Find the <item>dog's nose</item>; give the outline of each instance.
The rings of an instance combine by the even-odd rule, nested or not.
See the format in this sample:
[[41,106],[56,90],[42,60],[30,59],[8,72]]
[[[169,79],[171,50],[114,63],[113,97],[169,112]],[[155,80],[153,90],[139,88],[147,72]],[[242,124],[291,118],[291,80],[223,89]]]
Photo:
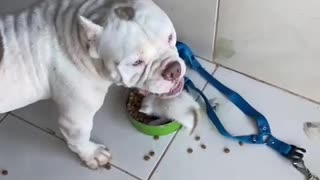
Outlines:
[[179,62],[177,61],[173,61],[175,62],[171,62],[168,64],[167,65],[162,74],[163,78],[166,80],[172,81],[176,80],[180,77],[181,73],[181,66]]

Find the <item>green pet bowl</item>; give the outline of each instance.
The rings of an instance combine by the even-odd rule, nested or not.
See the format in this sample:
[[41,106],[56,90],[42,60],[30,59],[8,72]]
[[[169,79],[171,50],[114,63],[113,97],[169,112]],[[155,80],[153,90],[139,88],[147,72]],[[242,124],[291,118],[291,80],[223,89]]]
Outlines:
[[[182,126],[181,124],[175,121],[170,122],[162,125],[149,125],[137,120],[132,114],[131,115],[128,109],[129,117],[130,115],[130,120],[133,126],[140,132],[147,135],[154,136],[162,136],[170,134],[179,130]],[[142,101],[143,97],[143,95],[139,94],[136,90],[132,90],[129,94],[126,108],[129,109],[129,104],[135,104],[134,107],[136,113],[137,109],[139,109],[141,101]],[[139,103],[134,103],[134,101],[136,101]],[[133,108],[133,107],[134,106],[130,107]]]
[[166,124],[157,126],[147,125],[141,122],[131,118],[131,121],[134,127],[140,132],[147,135],[154,136],[162,136],[170,134],[177,131],[177,130],[181,128],[181,124],[177,122],[174,121]]

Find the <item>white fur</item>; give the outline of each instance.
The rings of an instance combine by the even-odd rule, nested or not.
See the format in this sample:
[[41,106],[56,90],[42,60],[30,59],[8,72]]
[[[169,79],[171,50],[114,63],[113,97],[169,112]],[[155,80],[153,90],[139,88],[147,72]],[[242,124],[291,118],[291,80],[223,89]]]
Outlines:
[[[96,144],[90,140],[90,136],[92,128],[94,115],[101,106],[110,85],[114,83],[128,87],[135,87],[155,93],[167,93],[174,87],[174,83],[164,79],[161,74],[168,63],[172,61],[178,61],[181,65],[181,80],[187,67],[179,57],[175,47],[176,39],[176,34],[173,26],[167,15],[150,0],[46,0],[35,6],[16,14],[7,15],[0,18],[0,32],[3,38],[4,56],[0,61],[0,113],[7,112],[27,105],[43,99],[53,99],[58,106],[60,116],[58,121],[62,133],[72,151],[76,152],[85,163],[91,168],[97,168],[106,164],[110,159],[110,154],[105,150],[103,145]],[[130,21],[121,19],[115,15],[114,9],[122,6],[129,6],[135,9],[135,17]],[[137,67],[132,64],[140,58],[145,62]],[[173,34],[173,41],[168,42],[169,34]]]
[[158,96],[152,95],[146,96],[143,100],[141,105],[140,112],[150,115],[156,116],[164,118],[171,119],[175,120],[179,122],[185,127],[190,130],[192,130],[195,128],[197,119],[196,118],[200,119],[199,117],[195,117],[199,115],[200,107],[198,103],[194,100],[194,98],[185,91],[181,91],[183,92],[178,96],[173,98],[167,99],[166,97],[165,99],[157,97]]

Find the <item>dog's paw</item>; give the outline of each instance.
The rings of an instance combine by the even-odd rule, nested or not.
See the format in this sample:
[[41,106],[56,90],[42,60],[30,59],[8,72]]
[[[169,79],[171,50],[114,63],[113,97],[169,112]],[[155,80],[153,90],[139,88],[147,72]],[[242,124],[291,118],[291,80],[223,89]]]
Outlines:
[[88,154],[84,157],[83,155],[81,158],[90,169],[97,169],[100,167],[102,167],[109,163],[109,162],[111,159],[111,154],[106,150],[104,145],[94,144],[96,146],[93,150],[92,153],[86,153]]

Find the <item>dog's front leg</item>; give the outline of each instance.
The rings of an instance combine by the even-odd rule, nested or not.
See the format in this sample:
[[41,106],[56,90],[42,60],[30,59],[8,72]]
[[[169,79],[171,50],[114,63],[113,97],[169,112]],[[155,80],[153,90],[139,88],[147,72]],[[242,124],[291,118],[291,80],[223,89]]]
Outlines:
[[110,153],[106,150],[104,145],[94,143],[90,139],[91,132],[93,125],[93,118],[96,111],[101,107],[93,108],[90,105],[90,109],[82,104],[73,104],[72,106],[68,106],[67,109],[63,108],[64,110],[60,112],[59,125],[61,131],[70,149],[74,152],[78,154],[80,158],[84,161],[89,168],[96,169],[107,164],[111,158]]

